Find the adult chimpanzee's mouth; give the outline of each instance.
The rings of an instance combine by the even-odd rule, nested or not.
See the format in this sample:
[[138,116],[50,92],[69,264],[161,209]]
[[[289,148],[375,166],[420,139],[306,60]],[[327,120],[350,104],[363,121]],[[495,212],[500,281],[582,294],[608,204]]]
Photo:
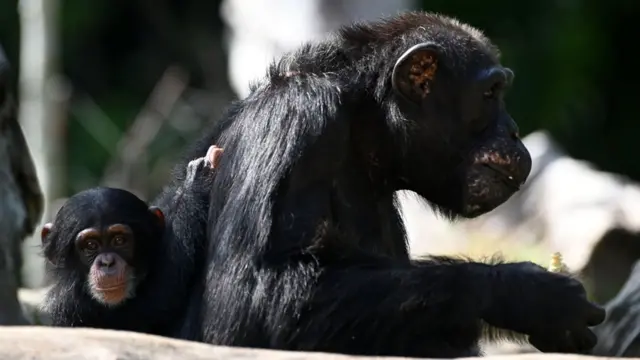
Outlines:
[[501,167],[490,163],[483,163],[482,165],[488,168],[497,174],[501,181],[506,185],[516,191],[520,190],[522,183],[514,178],[508,171]]

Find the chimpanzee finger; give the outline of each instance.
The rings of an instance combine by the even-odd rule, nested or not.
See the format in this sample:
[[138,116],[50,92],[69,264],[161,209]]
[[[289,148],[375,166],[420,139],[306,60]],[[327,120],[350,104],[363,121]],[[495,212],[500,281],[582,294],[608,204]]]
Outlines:
[[213,155],[213,167],[215,168],[218,166],[224,150],[225,149],[217,147],[214,152]]
[[206,161],[207,165],[208,166],[213,169],[214,169],[218,166],[223,150],[223,149],[218,147],[215,145],[211,146],[210,146],[205,156]]
[[187,183],[193,183],[195,180],[198,170],[202,165],[202,164],[207,162],[203,158],[200,158],[193,160],[188,163],[185,181]]
[[207,166],[213,168],[214,166],[214,162],[215,158],[214,154],[216,147],[215,145],[209,147],[206,154],[204,158]]
[[555,334],[545,333],[546,334],[529,335],[529,343],[533,346],[540,351],[544,353],[557,353],[562,352],[561,349],[566,349],[568,346],[568,338],[562,334],[553,333]]
[[529,339],[529,343],[534,347],[541,352],[546,353],[555,353],[556,351],[555,342],[551,342],[546,339],[542,339],[535,337],[530,337]]
[[597,342],[597,337],[591,330],[587,328],[583,328],[583,329],[572,331],[570,335],[573,343],[575,344],[576,349],[576,353],[586,354],[590,352],[595,346]]
[[554,333],[553,341],[555,341],[555,353],[579,353],[580,347],[579,349],[578,343],[573,335],[573,333],[567,330],[555,332]]
[[594,303],[588,302],[587,307],[587,326],[594,326],[604,322],[606,316],[606,312],[604,308]]

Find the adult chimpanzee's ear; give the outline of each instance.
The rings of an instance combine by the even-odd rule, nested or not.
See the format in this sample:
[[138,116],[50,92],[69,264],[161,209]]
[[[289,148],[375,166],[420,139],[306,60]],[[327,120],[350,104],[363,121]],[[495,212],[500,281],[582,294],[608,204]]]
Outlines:
[[395,91],[407,99],[413,102],[419,102],[431,92],[434,79],[437,70],[439,57],[442,52],[442,48],[438,44],[431,42],[427,42],[413,46],[408,50],[397,60],[392,73],[392,86]]
[[52,228],[53,224],[51,223],[47,223],[43,225],[41,232],[41,240],[42,244],[45,244],[47,235],[49,234]]
[[165,225],[165,218],[164,214],[160,208],[156,206],[151,206],[150,205],[149,210],[156,218],[159,226],[164,227]]

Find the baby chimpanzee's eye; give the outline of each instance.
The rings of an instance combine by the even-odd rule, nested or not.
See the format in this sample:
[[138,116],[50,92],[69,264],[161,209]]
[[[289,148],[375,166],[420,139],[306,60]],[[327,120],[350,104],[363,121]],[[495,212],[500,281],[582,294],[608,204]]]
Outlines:
[[121,246],[125,244],[126,242],[126,241],[125,237],[121,236],[116,236],[113,240],[113,245],[116,246]]
[[86,251],[87,250],[94,251],[98,249],[99,245],[98,245],[97,241],[93,240],[87,240],[85,244]]

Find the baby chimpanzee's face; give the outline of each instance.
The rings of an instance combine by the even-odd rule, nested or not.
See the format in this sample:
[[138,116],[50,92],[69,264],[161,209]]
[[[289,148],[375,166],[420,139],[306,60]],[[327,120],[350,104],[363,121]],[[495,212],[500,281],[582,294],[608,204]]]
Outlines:
[[[70,198],[60,210],[54,222],[45,225],[42,230],[42,241],[47,259],[58,268],[65,270],[65,274],[75,274],[75,281],[84,281],[88,292],[94,300],[106,306],[116,306],[135,296],[136,288],[145,275],[147,265],[144,254],[158,237],[162,235],[164,227],[164,215],[159,208],[149,206],[134,195],[124,190],[107,188],[95,188],[77,194]],[[69,254],[73,254],[71,259],[64,258]]]

